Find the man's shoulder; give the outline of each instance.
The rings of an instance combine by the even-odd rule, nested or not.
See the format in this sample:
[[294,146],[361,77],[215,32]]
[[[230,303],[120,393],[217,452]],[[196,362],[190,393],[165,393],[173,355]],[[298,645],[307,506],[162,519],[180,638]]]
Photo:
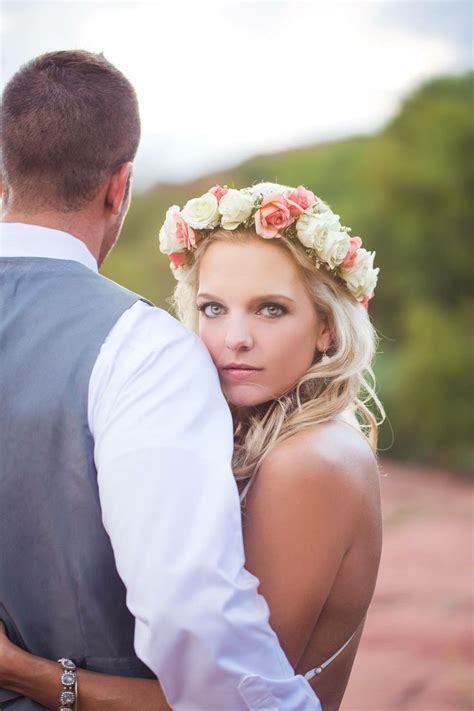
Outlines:
[[155,305],[145,297],[135,292],[107,277],[102,274],[88,270],[88,275],[91,282],[95,284],[97,288],[105,293],[113,293],[119,295],[133,303],[134,302],[140,300],[146,302],[151,306]]
[[[196,334],[191,331],[168,312],[144,300],[138,299],[122,315],[109,335],[108,341],[113,342],[115,346],[143,352],[143,354],[159,351],[179,350],[182,358],[204,357],[207,361],[210,357],[203,344]],[[180,369],[193,364],[189,360],[176,363],[176,368]]]
[[176,399],[178,391],[184,397],[205,397],[207,401],[217,394],[221,397],[217,372],[207,350],[199,338],[167,312],[142,301],[138,301],[122,314],[109,333],[99,352],[91,375],[89,408],[90,412],[90,421],[95,422],[95,406],[106,391],[110,400],[110,393],[124,391],[135,393],[134,397],[148,399],[153,392],[158,397]]

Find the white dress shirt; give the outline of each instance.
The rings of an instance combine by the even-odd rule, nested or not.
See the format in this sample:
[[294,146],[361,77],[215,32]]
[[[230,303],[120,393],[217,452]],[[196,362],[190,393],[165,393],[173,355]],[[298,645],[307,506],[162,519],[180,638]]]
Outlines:
[[[92,371],[89,387],[88,420],[95,444],[94,453],[104,525],[110,537],[118,570],[127,590],[127,606],[135,618],[135,646],[137,655],[156,673],[170,706],[179,711],[236,711],[244,709],[307,711],[322,708],[304,677],[295,675],[268,621],[268,605],[257,592],[258,580],[245,569],[238,490],[230,468],[233,443],[231,418],[212,361],[201,341],[167,313],[139,301],[121,316],[105,340]],[[0,231],[0,257],[23,256],[75,260],[97,271],[96,261],[83,242],[64,232],[31,225],[2,223]]]

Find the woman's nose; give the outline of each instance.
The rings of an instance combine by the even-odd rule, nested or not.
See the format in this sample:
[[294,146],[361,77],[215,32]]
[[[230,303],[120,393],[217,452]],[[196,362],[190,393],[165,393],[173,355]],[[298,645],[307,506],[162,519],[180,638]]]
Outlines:
[[251,349],[253,345],[253,339],[249,331],[242,326],[244,325],[235,325],[228,329],[225,338],[225,344],[226,348],[232,351],[247,350]]

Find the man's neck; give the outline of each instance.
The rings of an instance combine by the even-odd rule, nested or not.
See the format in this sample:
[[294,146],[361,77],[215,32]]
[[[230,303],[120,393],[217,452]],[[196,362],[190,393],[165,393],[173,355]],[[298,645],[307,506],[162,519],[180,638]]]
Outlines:
[[73,236],[82,241],[97,260],[99,256],[101,240],[100,228],[90,214],[86,215],[80,212],[66,213],[47,212],[29,213],[24,213],[13,211],[5,211],[0,220],[5,223],[20,223],[40,226],[65,232]]

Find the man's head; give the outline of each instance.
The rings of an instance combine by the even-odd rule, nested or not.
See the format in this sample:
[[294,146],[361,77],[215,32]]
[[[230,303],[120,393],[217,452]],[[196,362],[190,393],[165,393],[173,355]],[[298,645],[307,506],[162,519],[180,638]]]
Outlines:
[[54,213],[79,219],[85,211],[103,209],[103,214],[98,215],[101,226],[99,263],[104,258],[117,237],[130,200],[131,165],[136,153],[140,136],[140,119],[135,91],[123,74],[99,54],[82,51],[61,51],[45,54],[32,60],[19,69],[4,89],[2,100],[1,131],[1,162],[4,206],[7,211],[23,215]]

